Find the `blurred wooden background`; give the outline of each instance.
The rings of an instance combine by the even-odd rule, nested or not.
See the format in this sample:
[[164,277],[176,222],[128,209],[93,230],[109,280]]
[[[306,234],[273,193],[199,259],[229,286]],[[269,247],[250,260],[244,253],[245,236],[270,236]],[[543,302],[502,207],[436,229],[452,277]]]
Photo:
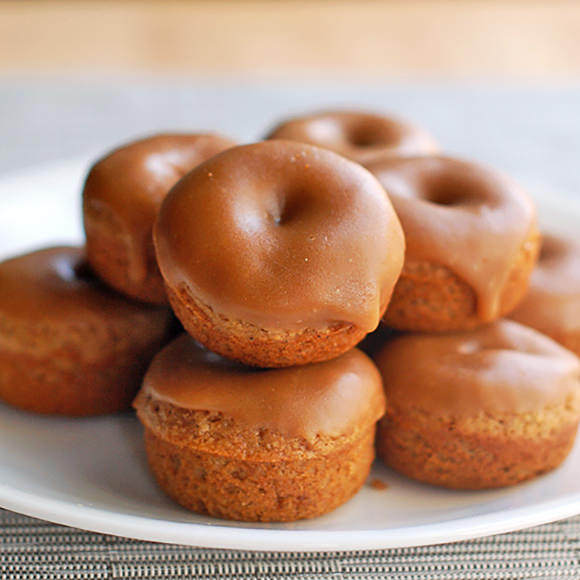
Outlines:
[[364,75],[506,77],[538,79],[561,78],[580,78],[580,1],[574,0],[259,0],[0,0],[0,72],[18,73],[109,72],[225,73],[278,75],[292,71],[307,72],[322,69],[331,72],[358,72]]

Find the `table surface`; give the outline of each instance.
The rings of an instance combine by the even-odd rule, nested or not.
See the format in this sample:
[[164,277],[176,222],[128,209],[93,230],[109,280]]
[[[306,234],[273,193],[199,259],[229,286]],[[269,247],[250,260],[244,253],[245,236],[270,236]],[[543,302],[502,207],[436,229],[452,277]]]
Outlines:
[[[98,154],[120,141],[161,130],[185,130],[216,129],[244,140],[258,139],[280,116],[330,106],[353,106],[372,108],[409,117],[428,127],[440,140],[446,151],[490,164],[526,181],[580,197],[580,86],[527,87],[430,83],[416,84],[388,84],[297,78],[272,84],[225,80],[186,81],[164,77],[132,79],[108,78],[94,79],[0,77],[0,172],[22,171],[31,166],[79,155]],[[285,554],[211,550],[158,545],[88,533],[43,522],[0,510],[0,579],[91,579],[152,578],[157,580],[183,578],[368,578],[391,577],[444,580],[580,577],[580,517],[512,534],[434,547],[328,554]]]
[[0,71],[84,71],[89,70],[211,72],[280,75],[292,70],[339,70],[378,75],[483,75],[525,78],[580,77],[580,3],[575,0],[332,0],[139,0],[81,0],[3,0],[0,4]]

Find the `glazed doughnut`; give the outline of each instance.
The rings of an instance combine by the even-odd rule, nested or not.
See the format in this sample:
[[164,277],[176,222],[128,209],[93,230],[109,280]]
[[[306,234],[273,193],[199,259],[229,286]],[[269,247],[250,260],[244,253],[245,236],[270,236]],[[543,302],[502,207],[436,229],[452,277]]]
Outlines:
[[531,327],[549,336],[580,356],[580,244],[573,240],[553,235],[544,235],[538,263],[532,274],[530,285],[527,295],[510,316],[514,320]]
[[331,361],[298,367],[266,370],[245,367],[203,349],[184,333],[154,358],[135,403],[139,418],[145,427],[145,440],[150,467],[160,486],[169,496],[190,510],[228,519],[252,521],[291,521],[313,517],[329,512],[349,499],[362,485],[368,475],[373,458],[375,425],[384,412],[385,404],[380,375],[370,359],[356,348]]
[[129,407],[151,358],[168,339],[173,317],[168,308],[156,308],[130,301],[107,288],[90,273],[81,248],[58,247],[37,251],[0,263],[0,400],[25,410],[46,414],[77,416],[97,415],[119,411]]
[[432,136],[423,129],[405,121],[381,115],[363,112],[330,111],[287,120],[280,124],[268,135],[267,139],[282,139],[306,143],[331,150],[362,164],[389,156],[402,156],[432,154],[440,149]]
[[555,468],[565,459],[573,445],[580,418],[580,362],[577,357],[544,335],[511,321],[500,321],[474,331],[442,335],[431,334],[403,335],[387,343],[375,359],[383,377],[388,405],[387,413],[380,423],[377,437],[378,455],[390,466],[413,479],[450,488],[481,489],[511,485],[531,478]]
[[210,350],[253,366],[282,367],[325,360],[338,356],[358,343],[367,333],[375,329],[387,304],[403,263],[404,241],[400,224],[382,187],[366,169],[332,152],[293,142],[270,141],[233,148],[207,161],[182,179],[164,199],[154,231],[157,258],[173,309],[187,331]]
[[381,160],[368,166],[385,188],[401,221],[407,244],[405,264],[384,319],[387,325],[403,330],[432,331],[465,330],[496,320],[512,311],[526,292],[530,275],[537,258],[540,238],[536,225],[536,212],[532,201],[519,186],[501,174],[476,164],[447,157],[435,156]]
[[83,191],[83,214],[88,259],[95,273],[116,290],[134,299],[157,304],[167,304],[164,286],[155,259],[152,241],[152,228],[161,201],[172,186],[187,172],[210,157],[234,145],[233,141],[217,135],[193,134],[161,134],[130,143],[115,150],[102,159],[96,162],[89,172]]

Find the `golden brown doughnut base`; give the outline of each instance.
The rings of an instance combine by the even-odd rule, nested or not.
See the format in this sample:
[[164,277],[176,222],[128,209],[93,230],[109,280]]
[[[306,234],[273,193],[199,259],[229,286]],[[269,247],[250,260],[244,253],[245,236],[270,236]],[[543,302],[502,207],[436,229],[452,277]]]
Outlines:
[[108,414],[128,409],[140,385],[140,379],[146,370],[147,362],[154,353],[150,353],[144,360],[135,361],[133,356],[127,356],[123,362],[116,358],[103,359],[99,364],[78,364],[68,370],[58,368],[51,360],[0,353],[0,400],[24,410],[41,414],[57,415],[81,417]]
[[308,328],[298,331],[264,329],[247,322],[232,320],[216,313],[208,306],[196,301],[184,287],[177,289],[167,287],[167,295],[175,313],[189,334],[209,349],[223,356],[246,364],[265,368],[286,367],[306,364],[333,359],[354,347],[367,333],[349,324],[340,324],[321,330]]
[[76,326],[73,321],[57,329],[48,325],[17,324],[0,316],[0,400],[21,409],[42,414],[73,416],[89,416],[107,414],[128,409],[151,359],[167,340],[171,331],[172,319],[166,311],[156,311],[149,315],[133,316],[116,328],[104,321],[98,328]]
[[[395,287],[391,301],[382,320],[387,326],[401,330],[431,332],[437,332],[474,329],[493,320],[483,321],[478,317],[476,295],[469,285],[444,266],[425,262],[418,262],[406,260],[402,273]],[[534,230],[524,243],[512,268],[500,298],[498,319],[510,313],[523,298],[527,290],[530,276],[536,262],[540,247],[540,234]]]
[[368,475],[374,457],[373,442],[375,426],[345,448],[341,448],[329,454],[307,459],[271,462],[254,462],[234,457],[230,457],[179,446],[164,440],[147,428],[145,432],[145,442],[150,467],[161,489],[174,500],[191,511],[231,520],[270,522],[287,522],[316,517],[331,511],[347,501],[360,489]]
[[471,420],[455,421],[432,416],[418,411],[395,414],[389,411],[379,424],[377,439],[377,454],[383,461],[397,471],[415,480],[452,489],[476,490],[509,486],[535,477],[558,467],[568,455],[573,446],[578,426],[580,411],[561,406],[541,413],[499,418],[482,417]]
[[129,237],[109,210],[103,207],[98,208],[93,205],[85,204],[84,211],[84,225],[86,236],[86,250],[87,260],[96,274],[110,286],[119,292],[133,299],[153,304],[164,305],[168,303],[164,283],[157,264],[153,243],[152,236],[145,250],[145,258],[144,275],[143,279],[135,280],[130,274],[130,255],[131,250]]

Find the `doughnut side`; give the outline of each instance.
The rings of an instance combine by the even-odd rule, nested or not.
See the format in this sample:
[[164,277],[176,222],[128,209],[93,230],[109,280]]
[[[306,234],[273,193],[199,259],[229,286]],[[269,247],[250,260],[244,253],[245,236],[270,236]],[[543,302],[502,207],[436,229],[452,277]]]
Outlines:
[[150,467],[161,489],[169,496],[187,509],[200,513],[231,520],[271,522],[286,522],[316,517],[331,511],[348,500],[360,489],[368,475],[374,456],[373,442],[375,429],[374,424],[348,445],[328,454],[316,454],[308,458],[273,462],[256,462],[234,456],[227,456],[210,453],[168,442],[148,428],[145,433],[145,443]]
[[396,470],[418,481],[453,489],[469,489],[474,490],[509,486],[532,478],[558,467],[568,455],[574,443],[580,417],[580,398],[570,399],[563,405],[547,408],[541,412],[495,417],[482,415],[476,418],[455,420],[430,414],[414,408],[396,412],[388,410],[386,415],[379,423],[377,439],[377,454],[384,462]]
[[[437,264],[406,260],[402,273],[395,287],[391,301],[382,320],[387,326],[401,330],[432,332],[462,330],[469,330],[485,324],[477,317],[476,295],[472,288],[445,266]],[[540,234],[534,229],[524,242],[512,267],[506,284],[501,294],[498,318],[509,314],[523,298],[527,290],[530,276],[536,262],[540,247]]]
[[115,412],[129,408],[136,391],[151,359],[169,337],[171,319],[166,313],[156,313],[151,319],[135,318],[128,320],[126,328],[113,328],[104,321],[101,329],[90,325],[76,325],[72,323],[61,329],[39,324],[33,326],[16,324],[0,314],[0,400],[17,407],[38,413],[72,416],[89,416]]
[[209,306],[196,301],[186,287],[174,288],[167,286],[167,293],[171,306],[189,334],[209,349],[227,358],[237,360],[245,364],[267,368],[286,367],[330,360],[354,347],[366,335],[364,331],[350,324],[337,324],[324,329],[307,328],[298,332],[285,329],[276,330],[264,329],[245,321],[233,320],[214,312]]
[[122,359],[115,357],[106,357],[98,364],[79,364],[73,369],[67,370],[54,365],[51,360],[0,352],[0,400],[21,409],[41,414],[72,416],[93,416],[112,413],[128,409],[139,385],[139,381],[146,369],[147,361],[154,353],[149,353],[139,360],[128,354]]
[[153,397],[140,391],[134,403],[140,421],[158,436],[179,447],[187,447],[212,454],[234,457],[256,462],[269,462],[303,460],[329,454],[354,443],[375,421],[367,417],[362,418],[357,426],[352,432],[344,433],[337,437],[319,434],[314,437],[291,437],[272,429],[253,425],[243,425],[219,412],[185,409]]
[[[152,238],[146,247],[144,256],[133,256],[129,234],[124,231],[120,223],[106,206],[85,202],[83,210],[86,239],[86,250],[87,258],[92,268],[99,277],[110,286],[119,292],[131,298],[149,303],[162,305],[167,304],[167,298],[163,281],[157,263]],[[140,280],[131,275],[131,260],[140,262],[138,267],[142,270]]]

